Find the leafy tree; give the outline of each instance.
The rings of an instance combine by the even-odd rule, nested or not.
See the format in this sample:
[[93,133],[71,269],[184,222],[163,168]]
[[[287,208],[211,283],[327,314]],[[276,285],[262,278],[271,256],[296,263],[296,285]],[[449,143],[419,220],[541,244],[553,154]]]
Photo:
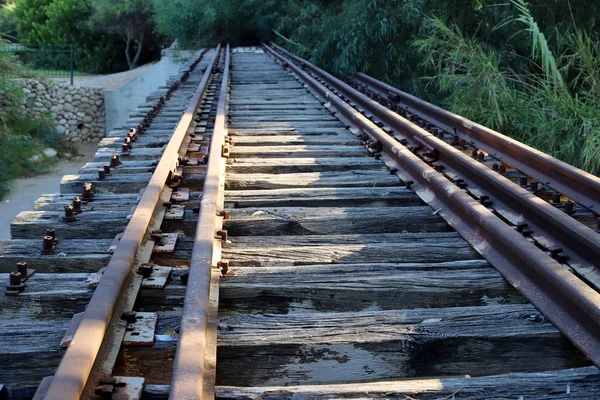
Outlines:
[[144,46],[144,41],[151,37],[153,27],[151,22],[152,10],[152,5],[151,0],[95,0],[92,4],[93,11],[89,21],[89,25],[92,29],[117,35],[125,42],[125,54],[128,65],[130,69],[134,69],[137,65]]
[[16,39],[16,32],[17,28],[18,20],[15,14],[15,6],[14,2],[10,1],[0,1],[0,37],[5,39],[15,41]]

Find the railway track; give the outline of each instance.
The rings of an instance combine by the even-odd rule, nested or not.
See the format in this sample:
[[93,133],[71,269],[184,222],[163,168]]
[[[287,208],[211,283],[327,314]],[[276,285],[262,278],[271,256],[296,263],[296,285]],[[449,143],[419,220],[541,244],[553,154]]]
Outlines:
[[[0,285],[10,286],[2,301],[0,399],[135,399],[190,399],[203,398],[252,399],[378,398],[459,399],[600,399],[599,347],[600,297],[596,290],[598,234],[594,231],[595,205],[574,192],[590,193],[598,180],[568,168],[569,172],[589,181],[586,186],[532,185],[531,180],[547,182],[534,168],[521,168],[480,142],[472,143],[445,125],[436,127],[394,91],[360,75],[353,84],[384,104],[380,104],[308,63],[270,44],[259,48],[220,48],[199,53],[182,77],[154,96],[124,125],[104,140],[93,162],[83,166],[80,175],[64,177],[60,194],[41,196],[34,211],[20,214],[11,225],[13,240],[0,243]],[[566,206],[568,197],[587,207]],[[547,204],[558,193],[562,204]],[[525,176],[530,191],[519,185]]]

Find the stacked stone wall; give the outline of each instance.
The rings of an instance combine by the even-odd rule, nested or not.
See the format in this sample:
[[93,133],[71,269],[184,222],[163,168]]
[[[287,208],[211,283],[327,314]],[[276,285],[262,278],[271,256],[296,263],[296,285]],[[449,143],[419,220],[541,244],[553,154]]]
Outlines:
[[85,142],[96,141],[104,136],[104,98],[102,89],[78,87],[62,83],[48,82],[31,79],[19,79],[18,82],[25,92],[25,98],[20,108],[20,112],[29,113],[33,119],[39,119],[44,115],[50,115],[55,123],[56,130],[65,136],[65,139],[71,142]]

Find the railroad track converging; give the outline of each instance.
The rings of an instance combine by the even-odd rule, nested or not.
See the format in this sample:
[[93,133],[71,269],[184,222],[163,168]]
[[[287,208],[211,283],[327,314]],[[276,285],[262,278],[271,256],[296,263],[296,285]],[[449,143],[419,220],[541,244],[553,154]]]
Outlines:
[[152,96],[128,121],[103,140],[94,161],[61,182],[61,193],[41,196],[34,211],[19,214],[11,226],[12,240],[0,242],[0,284],[8,289],[2,299],[0,335],[0,399],[328,399],[333,398],[600,399],[600,325],[598,203],[599,179],[361,74],[346,83],[272,44],[257,48],[218,48],[199,52],[180,77]]

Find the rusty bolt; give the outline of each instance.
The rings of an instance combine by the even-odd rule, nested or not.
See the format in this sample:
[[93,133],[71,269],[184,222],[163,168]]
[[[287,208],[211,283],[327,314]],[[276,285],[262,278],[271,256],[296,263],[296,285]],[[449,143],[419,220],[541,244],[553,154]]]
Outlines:
[[506,166],[504,164],[500,164],[499,167],[498,173],[499,172],[501,174],[505,174],[506,172]]
[[573,212],[574,207],[575,203],[572,201],[568,201],[564,203],[564,211],[569,214]]
[[471,156],[471,157],[476,158],[477,158],[478,154],[478,150],[474,149],[473,151],[472,149]]
[[129,151],[130,150],[133,148],[131,141],[131,139],[129,137],[125,137],[124,140],[124,144],[126,144]]
[[493,163],[492,166],[492,170],[496,172],[499,172],[499,164],[495,163]]
[[226,230],[218,230],[216,234],[216,238],[222,240],[220,241],[226,242],[228,238],[228,231]]
[[114,385],[105,384],[103,385],[99,385],[95,387],[95,394],[101,398],[103,400],[108,400],[112,399],[114,390]]
[[111,160],[110,165],[112,168],[116,168],[120,165],[120,161],[119,156],[116,152],[112,157]]
[[81,213],[83,211],[81,207],[82,205],[81,197],[75,196],[72,202],[73,212],[77,214]]
[[179,277],[183,285],[187,285],[187,284],[189,277],[189,270],[187,271],[185,271],[179,275]]
[[111,165],[109,164],[104,164],[103,168],[104,170],[105,175],[110,175],[111,173]]
[[20,275],[22,280],[23,280],[27,279],[28,271],[28,266],[26,262],[17,262],[17,271]]
[[57,243],[56,232],[54,228],[50,228],[46,229],[46,235],[44,236],[48,236],[52,237],[53,243]]
[[552,196],[552,204],[556,205],[561,204],[561,197],[560,193],[554,193]]
[[219,212],[218,216],[220,216],[224,218],[225,220],[230,218],[230,212],[225,210],[221,210],[223,211]]
[[124,143],[123,142],[121,149],[121,154],[124,155],[128,155],[130,150],[128,144]]
[[228,273],[229,267],[229,261],[227,260],[222,260],[218,262],[217,261],[217,266],[221,271],[222,275],[226,275]]
[[536,192],[540,189],[537,181],[532,181],[530,184],[530,189],[532,192]]
[[103,168],[102,169],[98,169],[98,179],[101,180],[102,180],[106,179],[106,174]]
[[88,201],[88,202],[93,200],[94,195],[93,191],[93,187],[91,183],[85,183],[83,186],[83,192],[82,197],[84,201]]
[[223,144],[221,150],[221,156],[224,158],[228,158],[230,155],[230,150],[228,145],[227,144]]
[[51,236],[44,236],[43,240],[42,253],[44,255],[50,255],[54,253],[54,245],[53,240]]
[[136,322],[136,312],[134,311],[126,311],[121,314],[121,319],[127,322],[128,323],[132,323]]
[[21,275],[18,271],[14,271],[9,274],[9,283],[6,287],[5,295],[10,296],[15,296],[25,289],[25,284],[22,282]]
[[73,206],[72,205],[68,205],[64,207],[65,214],[63,218],[63,221],[66,222],[71,222],[76,221],[76,218],[74,214]]
[[520,177],[519,181],[520,186],[524,187],[527,186],[527,177]]
[[479,161],[484,161],[485,157],[485,154],[483,152],[479,152],[477,155]]
[[142,264],[138,269],[138,273],[142,275],[145,278],[147,278],[151,276],[153,269],[153,265],[149,264]]

